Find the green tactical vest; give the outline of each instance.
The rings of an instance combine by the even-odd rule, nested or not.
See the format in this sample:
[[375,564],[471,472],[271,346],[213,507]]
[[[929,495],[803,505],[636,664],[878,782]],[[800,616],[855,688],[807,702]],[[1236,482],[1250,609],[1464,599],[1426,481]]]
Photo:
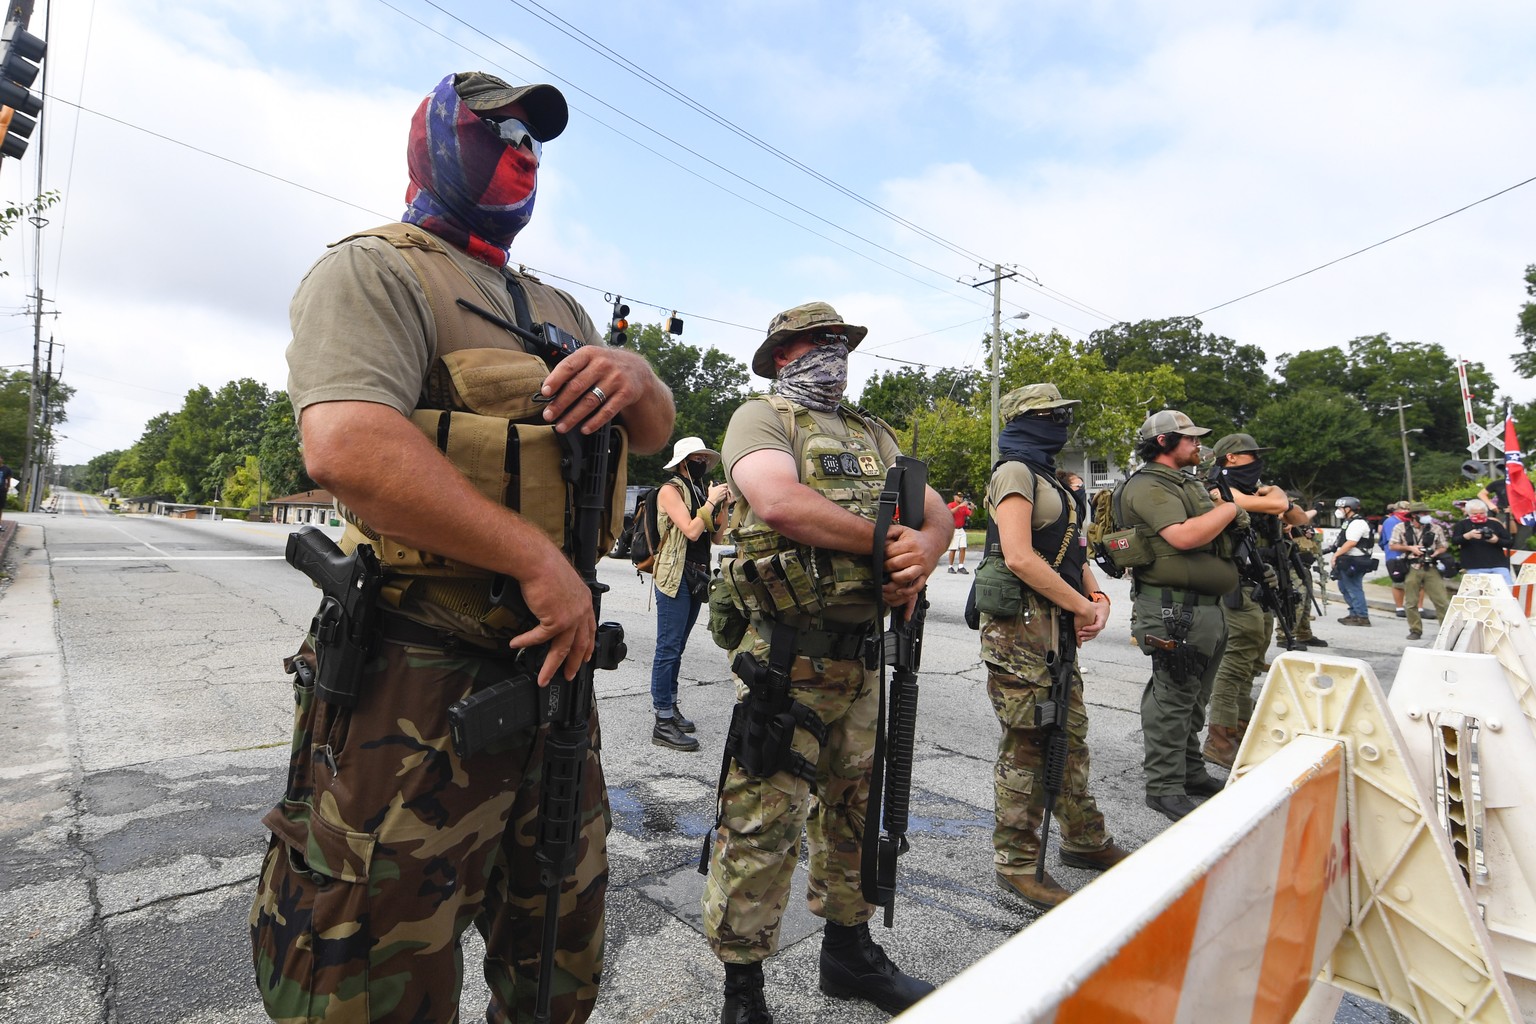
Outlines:
[[[738,605],[750,614],[805,625],[806,621],[863,622],[874,616],[878,602],[870,557],[801,545],[773,530],[756,515],[744,498],[737,501],[729,535],[736,548],[735,557],[723,560],[722,569]],[[830,501],[864,519],[875,521],[887,469],[876,442],[878,431],[892,432],[883,422],[844,404],[837,409],[845,431],[837,434],[823,429],[809,410],[776,394],[750,399],[768,402],[783,419],[802,483]]]
[[[1164,587],[1215,596],[1229,594],[1238,584],[1237,569],[1231,561],[1231,540],[1223,533],[1211,542],[1190,550],[1180,550],[1150,530],[1147,539],[1155,560],[1150,566],[1132,571],[1137,584],[1142,587]],[[1137,495],[1159,489],[1175,493],[1183,504],[1187,520],[1214,509],[1204,481],[1157,463],[1150,463],[1126,480],[1121,500],[1126,519],[1124,527],[1148,526],[1137,514],[1134,507]]]
[[[505,307],[508,296],[489,296],[451,259],[439,238],[413,225],[394,223],[352,235],[337,244],[359,237],[377,237],[394,246],[416,274],[429,303],[438,348],[411,420],[488,499],[517,512],[564,549],[567,514],[574,498],[561,474],[561,449],[555,430],[541,419],[542,407],[533,401],[550,369],[541,357],[524,351],[522,339],[457,305],[458,297],[494,312]],[[525,606],[491,606],[489,595],[490,571],[386,538],[338,501],[338,510],[348,525],[339,546],[349,553],[360,543],[372,543],[386,573],[385,600],[393,606],[435,626],[472,636],[508,636],[532,626]],[[572,298],[525,275],[514,276],[527,310],[527,328],[547,321],[586,341],[582,318]],[[599,540],[600,552],[610,549],[622,527],[628,441],[620,427],[621,449],[610,468],[609,517]]]

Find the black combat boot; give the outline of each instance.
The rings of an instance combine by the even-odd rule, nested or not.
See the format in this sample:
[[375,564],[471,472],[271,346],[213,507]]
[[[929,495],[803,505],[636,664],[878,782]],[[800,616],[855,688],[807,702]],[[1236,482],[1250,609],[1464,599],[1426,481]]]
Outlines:
[[678,704],[674,702],[672,706],[673,718],[682,732],[691,734],[696,731],[696,726],[694,722],[683,715]]
[[823,994],[844,999],[865,999],[891,1015],[900,1013],[934,990],[934,986],[905,974],[888,959],[879,945],[874,942],[867,922],[856,926],[843,926],[827,922],[820,954],[820,989]]
[[766,1006],[763,990],[764,983],[762,963],[748,964],[725,964],[724,1003],[721,1016],[721,1024],[772,1024],[773,1019]]
[[658,716],[655,720],[652,739],[653,744],[668,747],[682,751],[695,751],[699,749],[699,741],[688,735],[681,729],[676,719],[672,717],[664,718]]

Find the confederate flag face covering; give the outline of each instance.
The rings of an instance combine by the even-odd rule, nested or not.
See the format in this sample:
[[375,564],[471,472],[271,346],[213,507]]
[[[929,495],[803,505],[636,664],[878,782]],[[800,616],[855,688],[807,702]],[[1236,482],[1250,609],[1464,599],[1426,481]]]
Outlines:
[[526,148],[509,146],[478,115],[463,104],[453,87],[454,76],[449,74],[426,97],[413,115],[408,142],[408,169],[410,181],[406,194],[408,207],[401,221],[417,225],[463,248],[474,257],[500,268],[507,262],[507,248],[532,215],[537,183],[538,160]]

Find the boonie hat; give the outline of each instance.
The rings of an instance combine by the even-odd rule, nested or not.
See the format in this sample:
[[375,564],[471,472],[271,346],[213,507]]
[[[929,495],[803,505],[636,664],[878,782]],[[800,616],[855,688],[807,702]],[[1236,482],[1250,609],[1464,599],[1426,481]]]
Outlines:
[[694,436],[690,436],[679,439],[674,445],[671,460],[663,467],[670,470],[678,466],[685,460],[695,454],[705,454],[709,459],[709,469],[713,470],[721,461],[721,456],[719,452],[707,447],[700,437]]
[[1159,435],[1173,433],[1190,436],[1201,436],[1211,433],[1210,429],[1196,426],[1188,416],[1176,410],[1162,410],[1149,416],[1140,427],[1139,435],[1141,440],[1153,440]]
[[1401,500],[1390,506],[1393,511],[1411,511],[1411,506],[1409,502],[1405,500]]
[[1005,422],[1027,412],[1077,405],[1081,400],[1066,400],[1062,398],[1058,389],[1053,383],[1037,383],[1016,388],[1002,397],[999,404],[999,415],[1001,420]]
[[495,76],[479,71],[454,74],[454,89],[467,107],[478,114],[493,114],[514,103],[521,104],[527,116],[525,122],[533,135],[542,143],[558,137],[568,125],[568,106],[562,93],[555,86],[544,84],[514,86]]
[[1251,435],[1244,433],[1235,433],[1224,436],[1215,443],[1214,450],[1214,458],[1219,461],[1227,455],[1241,453],[1256,454],[1273,450],[1273,447],[1260,447]]
[[779,313],[770,322],[766,339],[755,352],[752,361],[753,373],[765,378],[775,379],[777,374],[773,358],[774,349],[780,344],[798,334],[817,329],[839,331],[847,336],[849,350],[854,349],[867,334],[867,327],[847,324],[831,305],[824,302],[814,301],[797,306]]

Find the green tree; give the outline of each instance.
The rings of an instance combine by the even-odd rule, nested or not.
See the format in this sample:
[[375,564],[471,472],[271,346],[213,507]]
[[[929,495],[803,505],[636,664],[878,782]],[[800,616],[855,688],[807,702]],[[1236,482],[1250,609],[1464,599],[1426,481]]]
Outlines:
[[[1521,343],[1523,351],[1517,352],[1513,357],[1515,367],[1522,376],[1527,378],[1536,376],[1536,301],[1528,301],[1521,306],[1515,332]],[[1536,300],[1536,263],[1527,266],[1524,278],[1528,295]]]
[[1202,321],[1191,317],[1123,323],[1091,333],[1090,341],[1109,370],[1125,372],[1149,372],[1157,367],[1168,368],[1183,379],[1187,395],[1178,407],[1198,424],[1211,427],[1218,436],[1241,428],[1272,396],[1275,384],[1265,368],[1267,357],[1257,345],[1242,345],[1231,339],[1203,331]]
[[170,475],[167,457],[173,429],[174,414],[167,412],[157,415],[147,422],[141,436],[117,463],[112,471],[111,484],[119,488],[124,497],[159,496],[169,498],[176,497],[173,488],[175,481]]
[[930,376],[917,367],[902,367],[895,370],[873,375],[866,382],[857,402],[858,406],[879,417],[901,432],[908,433],[915,418],[920,412],[933,410],[941,400],[946,400],[963,409],[971,406],[985,384],[985,377],[973,368],[942,368]]
[[1380,431],[1367,410],[1353,397],[1331,387],[1303,389],[1270,402],[1251,418],[1247,431],[1274,450],[1266,455],[1266,479],[1300,494],[1305,502],[1349,494],[1361,498],[1367,511],[1397,498],[1402,476],[1400,451]]
[[[43,211],[56,204],[61,198],[57,191],[50,190],[39,195],[31,201],[23,202],[12,201],[0,210],[0,238],[7,236],[16,225],[24,218],[40,215]],[[0,277],[8,276],[8,271],[0,270]]]
[[[633,347],[649,361],[657,374],[672,390],[677,411],[673,437],[698,436],[717,451],[733,411],[748,394],[749,371],[746,365],[714,347],[702,349],[668,336],[657,324],[630,326]],[[628,468],[630,481],[639,484],[660,483],[667,475],[663,467],[670,457],[671,450],[669,446],[653,456],[631,456]]]

